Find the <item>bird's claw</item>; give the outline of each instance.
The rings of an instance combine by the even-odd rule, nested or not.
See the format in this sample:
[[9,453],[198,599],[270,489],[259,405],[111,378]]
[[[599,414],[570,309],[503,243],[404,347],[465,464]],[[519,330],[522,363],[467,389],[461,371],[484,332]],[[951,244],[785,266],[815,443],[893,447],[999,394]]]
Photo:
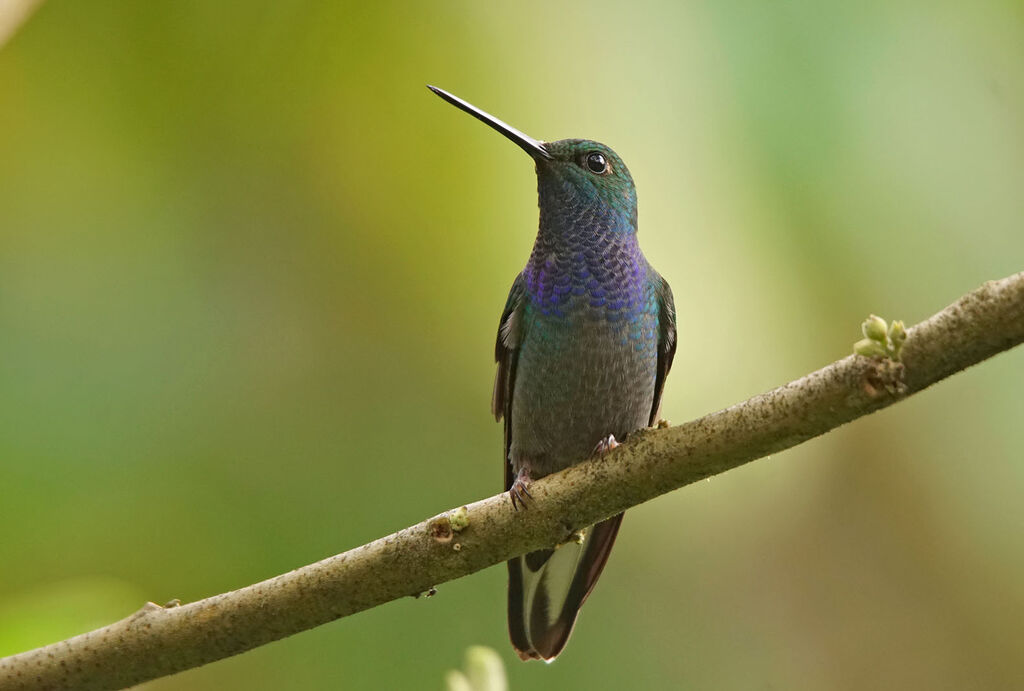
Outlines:
[[533,498],[528,489],[532,481],[528,473],[525,469],[521,469],[518,474],[509,491],[512,504],[514,509],[518,511],[520,507],[527,508],[527,499],[532,500]]
[[600,456],[612,450],[620,445],[613,435],[610,434],[599,442],[596,446],[593,452],[593,456]]

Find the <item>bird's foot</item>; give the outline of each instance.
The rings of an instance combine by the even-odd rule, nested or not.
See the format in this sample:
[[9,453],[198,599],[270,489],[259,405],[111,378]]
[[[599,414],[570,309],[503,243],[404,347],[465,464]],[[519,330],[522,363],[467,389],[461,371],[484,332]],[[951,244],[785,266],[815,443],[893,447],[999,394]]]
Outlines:
[[510,496],[512,503],[514,509],[518,511],[520,507],[527,508],[527,499],[533,500],[528,488],[533,482],[528,471],[525,467],[520,469],[509,491]]
[[615,439],[614,435],[610,434],[599,442],[595,448],[592,455],[595,456],[600,456],[610,451],[619,446],[619,442]]

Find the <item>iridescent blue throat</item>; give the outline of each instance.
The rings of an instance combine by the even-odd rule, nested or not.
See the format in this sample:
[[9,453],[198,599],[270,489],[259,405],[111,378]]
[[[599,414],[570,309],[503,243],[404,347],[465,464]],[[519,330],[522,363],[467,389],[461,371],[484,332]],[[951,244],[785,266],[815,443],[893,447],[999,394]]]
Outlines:
[[635,199],[623,199],[621,205],[612,206],[571,184],[541,181],[540,185],[541,209],[540,227],[531,256],[523,273],[532,307],[545,316],[563,317],[582,314],[590,318],[602,317],[608,321],[630,319],[649,309],[648,264],[640,250],[636,234]]

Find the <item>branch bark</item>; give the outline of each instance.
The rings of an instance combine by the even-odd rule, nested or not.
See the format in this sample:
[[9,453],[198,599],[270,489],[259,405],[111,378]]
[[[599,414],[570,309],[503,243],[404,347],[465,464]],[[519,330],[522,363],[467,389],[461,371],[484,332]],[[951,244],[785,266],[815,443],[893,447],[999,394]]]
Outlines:
[[637,433],[615,451],[535,482],[530,488],[534,498],[529,510],[514,512],[505,493],[442,514],[361,547],[253,585],[182,606],[163,607],[150,603],[126,619],[74,638],[0,660],[0,689],[117,689],[215,661],[404,596],[418,595],[435,585],[479,571],[517,555],[565,541],[572,532],[672,490],[798,444],[922,390],[940,380],[1024,341],[1024,272],[988,283],[911,329],[902,352],[902,363],[850,356],[777,389],[680,426]]

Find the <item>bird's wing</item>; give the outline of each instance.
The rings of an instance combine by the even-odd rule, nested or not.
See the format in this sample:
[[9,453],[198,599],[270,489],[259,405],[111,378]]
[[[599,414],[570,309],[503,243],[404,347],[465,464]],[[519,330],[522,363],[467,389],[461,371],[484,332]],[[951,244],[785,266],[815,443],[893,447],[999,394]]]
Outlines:
[[659,332],[657,358],[657,365],[654,395],[650,417],[649,425],[654,426],[658,421],[663,388],[675,354],[677,342],[676,315],[672,291],[667,281],[655,272],[655,288],[659,306],[658,315]]
[[500,319],[495,346],[495,357],[498,367],[495,379],[492,399],[491,410],[497,420],[504,418],[504,449],[505,489],[508,490],[512,485],[514,478],[510,461],[508,456],[511,442],[511,410],[519,348],[522,341],[525,325],[523,315],[525,304],[525,281],[521,273],[513,283]]
[[[516,278],[510,290],[499,323],[495,346],[495,357],[497,368],[492,395],[491,410],[496,420],[504,419],[504,442],[503,449],[504,485],[506,492],[512,487],[515,477],[509,455],[511,442],[512,402],[519,351],[524,325],[522,316],[525,300],[525,282],[521,273]],[[526,654],[535,654],[525,629],[518,622],[522,622],[522,617],[514,617],[510,614],[509,629],[513,644],[517,651],[530,651]],[[522,601],[522,596],[513,597],[513,593],[522,593],[522,556],[509,561],[509,593],[510,613],[513,600]]]

